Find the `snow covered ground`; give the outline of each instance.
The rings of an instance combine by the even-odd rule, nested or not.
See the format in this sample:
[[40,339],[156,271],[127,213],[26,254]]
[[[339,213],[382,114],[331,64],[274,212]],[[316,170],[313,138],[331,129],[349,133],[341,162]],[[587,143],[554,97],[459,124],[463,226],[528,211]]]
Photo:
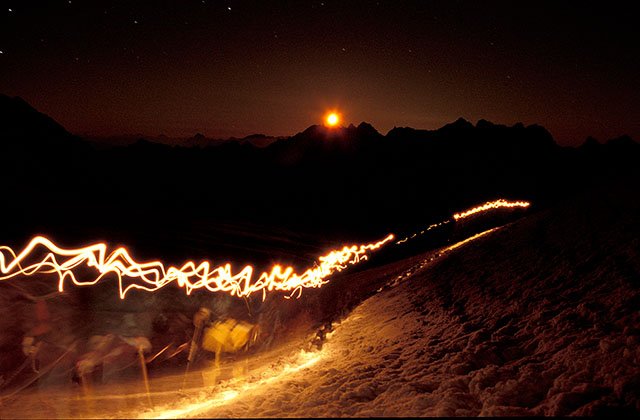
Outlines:
[[237,383],[227,382],[196,397],[146,413],[142,416],[196,417],[421,416],[638,414],[640,410],[640,237],[640,204],[629,191],[614,191],[584,198],[532,216],[467,243],[430,263],[429,254],[405,260],[404,270],[411,273],[394,288],[382,291],[361,304],[332,332],[320,352],[295,352]]
[[[61,403],[54,394],[46,395],[47,405],[65,404],[67,416],[86,416],[88,406],[95,417],[307,417],[344,416],[606,415],[638,415],[640,408],[640,203],[632,188],[620,188],[587,195],[445,249],[413,257],[355,274],[370,278],[372,282],[392,284],[358,305],[329,335],[321,350],[304,351],[311,337],[298,336],[284,346],[250,359],[245,376],[230,373],[245,362],[227,362],[217,385],[212,387],[210,371],[194,372],[195,385],[181,392],[177,384],[181,377],[152,378],[153,410],[139,384],[111,390],[90,403],[76,395]],[[16,405],[3,409],[3,416],[33,416],[34,412]],[[33,393],[34,402],[44,399]]]

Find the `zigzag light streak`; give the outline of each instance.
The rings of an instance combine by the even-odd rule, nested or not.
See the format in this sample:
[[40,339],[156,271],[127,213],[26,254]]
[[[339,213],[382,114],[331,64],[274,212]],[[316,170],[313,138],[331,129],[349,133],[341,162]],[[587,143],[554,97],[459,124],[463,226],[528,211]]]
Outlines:
[[[16,254],[11,248],[4,246],[0,247],[0,280],[6,280],[21,275],[31,276],[37,273],[56,273],[59,279],[58,290],[63,291],[66,278],[78,286],[89,286],[95,284],[112,272],[118,278],[120,298],[124,299],[128,291],[135,289],[149,291],[155,291],[173,282],[190,294],[193,290],[204,288],[212,292],[225,292],[242,298],[262,290],[264,299],[267,291],[277,290],[291,292],[289,296],[300,295],[303,288],[320,287],[329,281],[325,279],[334,273],[367,258],[367,253],[377,249],[393,239],[393,235],[389,235],[379,242],[362,245],[346,246],[339,250],[334,250],[318,259],[319,263],[300,274],[296,273],[292,267],[273,266],[271,271],[262,273],[256,282],[252,282],[254,268],[248,265],[234,275],[230,263],[213,268],[209,260],[197,264],[190,260],[180,267],[170,266],[167,269],[161,261],[154,261],[139,263],[134,260],[126,249],[121,247],[107,255],[107,244],[99,243],[76,249],[66,249],[58,247],[50,240],[42,236],[35,236],[20,254]],[[92,280],[86,281],[78,280],[72,269],[83,265],[96,269],[100,274]],[[46,255],[40,261],[30,264],[26,261],[40,248],[44,248]],[[141,282],[124,285],[124,278],[137,279]],[[68,257],[65,261],[59,262],[58,257]]]
[[[257,292],[262,292],[264,300],[267,291],[282,291],[291,293],[287,297],[300,296],[303,288],[318,288],[329,282],[327,277],[367,258],[367,254],[380,248],[394,239],[393,234],[377,242],[360,245],[346,246],[320,257],[315,265],[300,274],[295,272],[293,267],[273,266],[270,271],[262,272],[253,283],[254,268],[249,264],[235,274],[230,263],[215,267],[208,260],[198,263],[189,260],[180,267],[164,265],[161,261],[136,262],[126,248],[120,247],[108,254],[106,243],[97,243],[80,248],[70,249],[61,248],[46,237],[36,235],[19,254],[6,246],[0,246],[0,281],[22,276],[31,276],[37,274],[58,274],[58,291],[64,291],[65,281],[70,280],[75,286],[90,286],[96,284],[109,274],[115,275],[118,280],[120,298],[124,299],[130,290],[156,291],[174,282],[189,294],[194,290],[205,289],[211,292],[225,292],[233,296],[246,297]],[[530,203],[522,201],[511,202],[501,199],[452,215],[455,221],[483,212],[499,208],[528,207]],[[81,266],[93,268],[100,274],[89,280],[79,280],[73,270]],[[450,219],[423,230],[420,234],[450,221]],[[133,282],[125,286],[125,278]],[[408,237],[396,243],[407,242]],[[36,255],[44,255],[38,261]]]

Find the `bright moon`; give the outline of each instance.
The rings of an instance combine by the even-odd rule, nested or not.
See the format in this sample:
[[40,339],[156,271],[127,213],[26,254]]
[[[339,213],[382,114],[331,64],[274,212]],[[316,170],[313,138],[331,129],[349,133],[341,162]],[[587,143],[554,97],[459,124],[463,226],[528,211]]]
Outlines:
[[332,126],[333,126],[337,125],[339,121],[339,117],[338,114],[334,113],[330,113],[326,118],[327,125]]

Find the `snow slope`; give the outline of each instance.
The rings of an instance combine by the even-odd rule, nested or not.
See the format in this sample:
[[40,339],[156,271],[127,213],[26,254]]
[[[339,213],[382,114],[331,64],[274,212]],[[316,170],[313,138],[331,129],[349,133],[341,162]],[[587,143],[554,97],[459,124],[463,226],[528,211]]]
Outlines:
[[[406,281],[363,302],[334,331],[321,351],[287,361],[289,370],[269,381],[248,378],[255,385],[246,392],[227,391],[222,403],[179,412],[179,416],[234,417],[289,416],[561,415],[636,414],[640,411],[640,327],[639,258],[640,206],[630,190],[620,189],[583,197],[555,209],[542,212],[464,245],[429,265],[427,256],[412,259],[407,268],[412,273]],[[210,401],[214,394],[202,395],[202,401]]]
[[640,408],[640,202],[634,188],[619,187],[588,194],[462,243],[453,244],[448,251],[420,255],[354,274],[353,280],[392,285],[359,304],[331,333],[320,351],[300,351],[312,338],[299,336],[282,347],[251,358],[245,377],[235,373],[244,361],[227,360],[218,385],[212,386],[210,371],[192,372],[199,385],[180,391],[182,376],[152,378],[152,410],[140,384],[107,388],[91,402],[76,395],[30,394],[2,410],[6,417],[43,417],[35,408],[61,405],[65,417],[135,417],[252,417],[558,415],[624,414],[637,416]]

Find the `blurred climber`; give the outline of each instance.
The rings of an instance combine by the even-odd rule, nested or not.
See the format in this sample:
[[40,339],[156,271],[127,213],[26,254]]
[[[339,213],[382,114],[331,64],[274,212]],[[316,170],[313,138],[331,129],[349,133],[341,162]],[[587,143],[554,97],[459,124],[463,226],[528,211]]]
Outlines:
[[135,363],[140,352],[147,353],[151,351],[151,344],[147,338],[143,336],[129,337],[112,334],[105,335],[94,335],[89,338],[86,348],[88,350],[80,356],[76,364],[76,380],[82,384],[88,381],[101,383],[114,377],[114,374],[126,368]]
[[327,338],[327,334],[333,331],[332,322],[327,322],[321,326],[314,337],[311,342],[311,347],[315,346],[318,350],[322,350],[323,345]]
[[321,350],[325,340],[326,336],[325,325],[323,325],[317,330],[316,334],[311,343],[312,347],[314,346],[319,350]]
[[188,356],[188,363],[191,364],[195,359],[197,353],[198,345],[200,338],[205,327],[210,321],[211,311],[204,307],[200,307],[194,316],[193,321],[195,328],[192,338]]
[[[229,318],[223,321],[218,321],[214,323],[209,327],[205,329],[202,341],[202,348],[215,354],[213,380],[214,384],[219,373],[220,365],[220,361],[222,353],[235,353],[241,351],[245,351],[256,342],[260,334],[260,329],[259,324],[254,324]],[[246,372],[247,368],[247,361],[246,358],[243,364],[236,364],[237,370],[234,370],[234,376],[241,375],[240,371]]]
[[208,308],[200,307],[193,317],[193,324],[195,327],[189,347],[189,350],[187,358],[187,364],[183,380],[183,388],[185,388],[187,383],[187,379],[190,369],[196,358],[198,349],[198,344],[201,338],[203,330],[210,320],[211,312]]
[[38,356],[39,351],[47,334],[51,331],[50,314],[45,300],[36,301],[35,310],[35,317],[36,325],[27,332],[24,337],[22,343],[22,348],[24,355],[31,359],[31,367],[33,372],[38,373],[40,366],[40,359]]

